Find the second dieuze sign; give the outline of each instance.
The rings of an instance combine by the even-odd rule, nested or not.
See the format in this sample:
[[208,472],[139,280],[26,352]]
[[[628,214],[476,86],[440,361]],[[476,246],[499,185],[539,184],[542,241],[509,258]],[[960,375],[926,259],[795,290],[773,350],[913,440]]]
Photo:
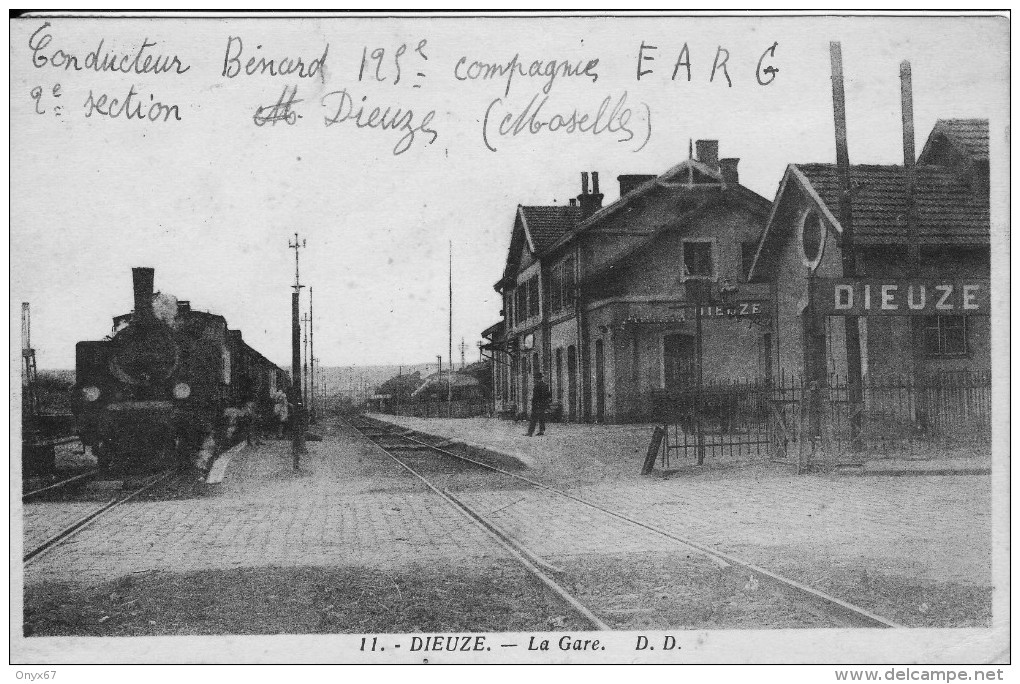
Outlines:
[[812,302],[816,313],[823,315],[867,316],[872,315],[986,315],[990,313],[990,281],[981,279],[939,280],[905,280],[818,278],[812,284]]

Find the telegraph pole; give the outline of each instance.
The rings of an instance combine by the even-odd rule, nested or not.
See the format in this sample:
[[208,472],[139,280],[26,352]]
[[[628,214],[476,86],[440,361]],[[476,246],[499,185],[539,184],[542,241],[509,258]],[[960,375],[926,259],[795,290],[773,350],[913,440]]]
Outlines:
[[23,359],[22,369],[23,409],[23,417],[27,408],[28,415],[34,418],[38,411],[38,402],[36,393],[37,387],[37,376],[35,352],[31,344],[31,335],[30,306],[29,302],[23,302],[21,313],[22,355]]
[[304,313],[301,319],[304,324],[304,345],[303,376],[303,403],[307,410],[311,403],[309,392],[311,385],[309,373],[309,326],[310,318],[308,313]]
[[450,244],[450,339],[450,356],[448,358],[450,362],[450,371],[447,377],[447,418],[453,417],[453,242],[451,239]]
[[316,407],[320,405],[320,399],[318,389],[320,383],[320,379],[316,377],[316,370],[319,360],[312,353],[310,361],[311,377],[312,377],[311,384],[312,382],[311,400],[309,409],[310,419],[310,423],[314,424]]
[[[852,191],[848,150],[842,56],[840,43],[834,40],[830,45],[831,76],[833,97],[837,166],[840,183],[839,219],[842,227],[842,269],[844,278],[856,278],[856,251],[854,247],[854,233],[852,213]],[[850,409],[851,442],[855,450],[859,448],[862,423],[862,369],[858,317],[848,315],[845,320],[845,340],[847,363],[847,380]]]
[[317,400],[315,392],[316,384],[316,379],[315,375],[317,360],[314,355],[314,326],[313,289],[310,285],[309,290],[310,299],[309,320],[309,333],[310,337],[309,342],[310,368],[311,378],[310,397],[311,399],[309,408],[311,422],[315,424],[316,416],[316,410]]
[[[906,180],[906,212],[908,244],[908,275],[912,278],[920,278],[920,241],[917,228],[915,149],[914,133],[911,63],[905,59],[900,65],[901,95],[901,111],[905,180]],[[923,349],[923,340],[919,327],[913,323],[918,319],[910,318],[908,322],[912,341],[911,350],[911,382],[918,382],[919,370],[922,366],[920,355]],[[919,406],[914,410],[919,423],[926,426],[928,421],[924,409]]]
[[300,294],[301,285],[299,275],[299,249],[306,247],[306,241],[299,238],[295,231],[293,244],[288,240],[288,247],[295,250],[295,281],[293,287],[292,302],[292,396],[294,407],[294,413],[292,427],[292,447],[293,467],[295,471],[299,470],[300,462],[300,455],[305,448],[304,439],[301,364]]
[[438,382],[441,383],[443,378],[442,377],[442,356],[440,353],[437,357],[438,369]]

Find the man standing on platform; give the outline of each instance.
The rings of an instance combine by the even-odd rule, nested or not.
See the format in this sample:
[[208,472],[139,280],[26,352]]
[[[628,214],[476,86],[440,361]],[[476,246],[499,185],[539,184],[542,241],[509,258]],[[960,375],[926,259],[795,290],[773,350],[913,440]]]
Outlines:
[[277,390],[274,396],[274,404],[273,411],[276,421],[277,439],[283,439],[283,433],[289,417],[289,403],[286,393],[281,390]]
[[536,372],[531,404],[531,416],[529,428],[527,436],[532,436],[537,423],[539,429],[538,436],[544,435],[545,427],[545,415],[551,401],[551,392],[549,387],[544,380],[542,372]]

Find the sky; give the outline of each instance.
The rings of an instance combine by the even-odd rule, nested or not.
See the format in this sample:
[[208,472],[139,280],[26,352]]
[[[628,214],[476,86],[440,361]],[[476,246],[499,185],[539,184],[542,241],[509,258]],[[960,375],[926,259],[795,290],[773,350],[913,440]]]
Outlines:
[[[845,74],[850,158],[853,163],[902,163],[899,62],[912,62],[917,152],[938,118],[989,117],[993,142],[1005,140],[1008,117],[1008,24],[1005,19],[936,17],[320,18],[304,19],[18,19],[11,26],[11,316],[15,335],[21,301],[32,306],[32,339],[40,368],[72,368],[76,341],[105,337],[114,316],[132,309],[131,266],[153,266],[157,289],[224,316],[253,347],[283,366],[290,360],[290,295],[294,277],[294,232],[308,245],[300,251],[301,281],[314,291],[315,351],[323,366],[426,362],[448,353],[448,257],[452,247],[454,358],[462,337],[476,354],[481,331],[499,319],[500,301],[493,285],[502,274],[517,204],[565,204],[580,191],[580,171],[599,171],[606,204],[618,198],[618,174],[662,172],[687,157],[690,139],[719,139],[721,157],[738,157],[741,183],[771,200],[788,163],[835,161],[828,41],[841,41]],[[625,116],[624,130],[499,133],[537,97],[539,121],[576,111],[594,118],[603,100]],[[146,55],[177,56],[186,73],[109,73],[83,67],[90,51],[133,56],[147,38]],[[506,64],[517,55],[526,73],[533,60],[568,62],[580,75],[549,77],[522,76],[467,79],[471,63]],[[132,89],[131,103],[177,105],[168,122],[112,117]],[[411,117],[414,139],[400,142],[406,131],[380,129],[376,106]],[[272,59],[277,70],[300,58],[306,74],[243,73],[250,58]],[[761,64],[778,68],[770,85],[758,85],[758,59],[776,42]],[[685,44],[691,65],[671,77]],[[285,91],[298,102],[273,109]],[[328,46],[323,70],[308,74]],[[359,120],[351,104],[368,106]],[[302,311],[308,311],[308,287],[302,293]],[[727,55],[725,73],[712,65]],[[70,55],[83,69],[66,68]],[[272,119],[290,113],[294,124]]]

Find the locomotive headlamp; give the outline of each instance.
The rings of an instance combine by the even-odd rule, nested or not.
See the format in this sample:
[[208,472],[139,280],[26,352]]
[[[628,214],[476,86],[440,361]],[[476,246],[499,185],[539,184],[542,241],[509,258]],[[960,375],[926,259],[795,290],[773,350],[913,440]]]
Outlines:
[[191,390],[190,386],[186,383],[181,382],[175,385],[172,392],[175,399],[181,400],[186,399],[190,396]]
[[82,389],[82,394],[84,398],[87,402],[94,402],[100,397],[101,393],[100,389],[94,386],[89,386]]

